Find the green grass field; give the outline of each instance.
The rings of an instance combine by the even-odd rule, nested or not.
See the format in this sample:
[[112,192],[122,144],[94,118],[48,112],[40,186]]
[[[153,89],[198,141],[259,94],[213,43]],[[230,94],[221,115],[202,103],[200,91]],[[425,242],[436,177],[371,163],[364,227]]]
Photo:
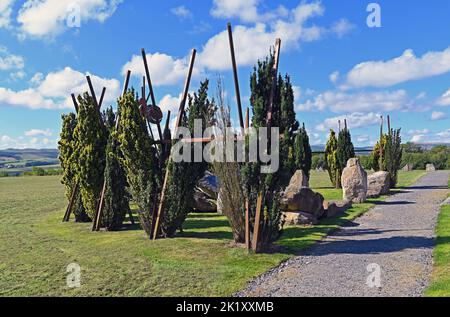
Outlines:
[[[442,206],[441,212],[438,219],[438,223],[436,229],[436,234],[437,236],[433,259],[434,259],[434,265],[432,278],[432,282],[426,293],[427,296],[434,297],[450,297],[450,205]],[[449,181],[449,189],[450,187],[450,179]]]
[[[327,220],[319,225],[306,228],[287,228],[274,254],[248,254],[246,250],[233,244],[230,228],[225,217],[212,214],[191,214],[184,226],[184,233],[173,239],[150,241],[144,236],[143,231],[132,227],[120,232],[107,232],[91,233],[89,224],[60,223],[67,203],[58,177],[45,177],[0,178],[0,288],[0,296],[217,296],[228,296],[243,288],[249,280],[275,266],[324,237],[327,233],[370,209],[378,200],[372,200],[365,204],[357,205],[338,217]],[[329,199],[341,199],[341,190],[331,189],[327,174],[314,172],[310,185]],[[71,263],[78,263],[81,267],[81,288],[69,289],[66,285],[66,267]],[[425,173],[416,171],[400,174],[400,186],[408,186]]]

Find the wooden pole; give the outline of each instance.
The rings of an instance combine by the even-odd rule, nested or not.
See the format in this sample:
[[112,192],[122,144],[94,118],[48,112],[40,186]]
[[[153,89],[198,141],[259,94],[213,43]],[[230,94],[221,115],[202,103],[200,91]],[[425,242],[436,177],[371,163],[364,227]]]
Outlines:
[[91,95],[93,99],[94,103],[99,110],[99,104],[96,97],[95,90],[94,90],[90,76],[89,75],[87,76],[86,77],[90,91]]
[[272,85],[270,95],[268,110],[267,117],[267,126],[270,131],[271,126],[272,116],[272,112],[273,104],[275,93],[277,81],[278,72],[279,60],[281,45],[281,39],[277,38],[276,41],[275,46],[274,59],[273,72]]
[[391,134],[391,126],[390,115],[388,115],[387,118],[388,128],[388,132],[390,136]]
[[[146,75],[147,81],[149,87],[149,91],[151,99],[152,105],[150,106],[157,106],[153,88],[152,85],[149,68],[147,60],[146,53],[144,48],[142,48],[141,51],[142,56]],[[163,139],[161,127],[159,121],[157,124],[158,134],[161,141]],[[142,97],[145,98],[145,95]]]
[[258,195],[256,208],[255,223],[253,235],[253,250],[258,253],[259,241],[259,230],[261,218],[261,212],[262,206],[263,194],[260,192]]
[[[197,50],[193,49],[191,55],[188,72],[185,83],[181,101],[180,103],[179,110],[176,122],[174,132],[175,130],[175,136],[177,136],[177,131],[180,125],[182,118],[184,114],[191,78],[195,60],[196,55],[196,51]],[[153,240],[156,240],[159,232],[160,224],[160,220],[163,218],[165,193],[167,188],[167,184],[169,176],[169,169],[167,165],[162,188],[157,215],[154,228],[152,228],[151,233]],[[170,153],[168,160],[170,163],[172,156]]]
[[236,98],[238,108],[238,112],[241,129],[244,129],[244,123],[242,111],[242,107],[240,93],[239,83],[238,78],[237,65],[235,55],[234,43],[233,39],[232,28],[231,23],[228,23],[227,26],[229,41],[230,50],[234,79]]
[[[267,125],[269,137],[270,137],[270,132],[272,121],[272,111],[275,93],[277,81],[278,72],[279,58],[281,46],[281,39],[276,39],[274,61],[272,79],[272,84],[269,102],[267,117]],[[258,199],[256,209],[255,218],[255,222],[253,240],[253,250],[258,253],[259,240],[258,242],[259,236],[259,224],[261,217],[262,202],[263,198],[263,194],[261,191],[258,195]]]
[[[100,199],[96,213],[94,218],[93,221],[92,231],[99,231],[100,229],[100,224],[102,216],[104,205],[104,201],[106,189],[106,180],[104,180],[101,194]],[[129,82],[131,74],[130,70],[127,71],[127,72],[125,81],[122,93],[122,97],[125,95],[128,89]],[[120,114],[118,114],[116,118],[116,131],[120,126]],[[134,224],[134,220],[132,219],[132,215],[130,215],[131,219]]]
[[251,249],[250,230],[250,219],[249,221],[250,215],[250,210],[249,201],[247,198],[245,201],[245,244],[247,249],[249,250]]
[[104,98],[106,90],[106,87],[103,87],[101,95],[99,102],[99,108],[101,108],[103,103]]
[[245,130],[248,130],[249,128],[249,120],[250,122],[249,114],[249,110],[248,106],[246,110],[245,123]]

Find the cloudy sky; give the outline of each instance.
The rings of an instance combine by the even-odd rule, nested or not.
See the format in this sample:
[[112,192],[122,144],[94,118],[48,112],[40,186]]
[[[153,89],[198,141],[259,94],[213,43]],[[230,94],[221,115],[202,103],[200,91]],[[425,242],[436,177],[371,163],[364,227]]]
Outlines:
[[[234,93],[226,30],[228,20],[233,23],[236,51],[244,106],[249,106],[249,76],[253,65],[267,54],[276,37],[282,38],[280,72],[289,73],[295,86],[297,118],[307,126],[313,144],[324,144],[329,128],[337,128],[337,120],[347,118],[356,146],[372,145],[378,137],[380,115],[390,114],[394,126],[403,128],[403,141],[426,142],[450,142],[450,18],[450,3],[446,0],[418,1],[376,1],[381,9],[381,27],[369,27],[367,23],[369,1],[357,0],[338,1],[326,0],[318,1],[296,0],[271,1],[267,0],[199,0],[193,1],[115,0],[0,0],[0,148],[54,148],[58,138],[61,114],[73,111],[69,93],[80,93],[86,90],[85,75],[90,74],[98,94],[104,85],[107,89],[105,104],[114,106],[123,82],[124,73],[128,68],[134,72],[132,85],[139,88],[144,66],[139,56],[141,47],[146,48],[157,99],[164,111],[177,109],[178,98],[182,88],[191,49],[196,48],[198,53],[191,90],[196,89],[203,78],[210,77],[212,95],[218,75],[223,76],[230,104],[234,107]],[[77,26],[78,11],[81,22]]]

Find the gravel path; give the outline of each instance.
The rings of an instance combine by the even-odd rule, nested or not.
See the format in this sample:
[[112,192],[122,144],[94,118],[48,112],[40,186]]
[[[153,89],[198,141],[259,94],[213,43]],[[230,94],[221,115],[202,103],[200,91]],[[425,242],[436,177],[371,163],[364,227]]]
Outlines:
[[[423,177],[413,186],[389,198],[364,215],[300,255],[252,281],[244,291],[240,292],[237,296],[389,296],[422,296],[428,283],[432,268],[432,251],[434,243],[434,230],[441,203],[449,192],[447,186],[449,175],[448,170],[429,173]],[[377,268],[381,270],[377,281]],[[374,286],[378,280],[382,287]],[[372,275],[367,269],[371,263],[371,268]],[[372,283],[367,284],[368,278]]]

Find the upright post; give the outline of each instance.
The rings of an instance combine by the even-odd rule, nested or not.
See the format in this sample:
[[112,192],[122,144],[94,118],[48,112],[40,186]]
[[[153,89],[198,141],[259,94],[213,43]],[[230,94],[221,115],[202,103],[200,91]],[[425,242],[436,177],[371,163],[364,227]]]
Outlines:
[[[174,129],[175,133],[175,138],[177,135],[177,131],[179,127],[184,114],[185,109],[185,105],[187,100],[190,83],[193,69],[197,50],[193,49],[191,55],[188,72],[185,83],[178,114]],[[151,231],[152,240],[156,240],[159,232],[160,224],[160,220],[163,218],[165,193],[167,188],[167,184],[169,176],[169,169],[167,166],[162,189],[156,219],[154,226]],[[170,153],[168,160],[170,162],[172,156]]]
[[237,102],[239,119],[241,128],[243,129],[244,127],[244,122],[243,118],[241,101],[239,83],[238,78],[237,65],[235,56],[234,41],[233,42],[232,28],[231,23],[228,23],[227,26],[229,41],[230,50],[234,79],[235,88],[236,100]]

